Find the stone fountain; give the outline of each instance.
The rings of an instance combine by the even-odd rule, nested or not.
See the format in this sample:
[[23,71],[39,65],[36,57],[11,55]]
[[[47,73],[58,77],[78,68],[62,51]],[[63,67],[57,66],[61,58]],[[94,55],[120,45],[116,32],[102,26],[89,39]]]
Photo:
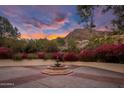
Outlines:
[[43,74],[52,75],[66,75],[72,73],[72,70],[69,69],[69,66],[63,65],[60,63],[59,57],[57,57],[56,63],[54,65],[48,66],[43,70],[42,71]]

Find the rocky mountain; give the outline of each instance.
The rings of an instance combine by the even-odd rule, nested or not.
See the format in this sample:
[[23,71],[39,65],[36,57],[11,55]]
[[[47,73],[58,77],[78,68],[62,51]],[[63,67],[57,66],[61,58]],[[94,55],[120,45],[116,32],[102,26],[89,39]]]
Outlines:
[[80,41],[84,40],[88,40],[92,37],[97,36],[97,37],[105,35],[109,35],[112,33],[109,31],[106,32],[102,31],[94,31],[96,30],[92,31],[92,32],[87,29],[75,29],[75,30],[69,33],[65,38],[67,41],[67,39],[71,39],[82,40]]

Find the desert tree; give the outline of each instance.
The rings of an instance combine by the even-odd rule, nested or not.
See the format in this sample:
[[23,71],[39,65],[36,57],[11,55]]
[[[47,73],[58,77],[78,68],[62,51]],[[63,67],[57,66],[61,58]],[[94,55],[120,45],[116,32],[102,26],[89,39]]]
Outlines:
[[113,25],[113,26],[112,30],[117,32],[118,30],[119,33],[123,33],[124,29],[124,6],[122,5],[107,5],[103,8],[102,12],[105,13],[111,11],[112,11],[112,12],[115,17],[111,22]]
[[95,14],[94,16],[94,11],[97,6],[93,5],[78,5],[77,8],[77,12],[80,17],[80,22],[78,23],[83,23],[84,27],[90,29],[91,33],[94,27],[95,27],[94,18]]
[[17,28],[12,26],[12,25],[7,18],[0,16],[0,38],[7,37],[7,38],[11,37],[12,38],[16,38],[20,36],[20,33],[19,33]]

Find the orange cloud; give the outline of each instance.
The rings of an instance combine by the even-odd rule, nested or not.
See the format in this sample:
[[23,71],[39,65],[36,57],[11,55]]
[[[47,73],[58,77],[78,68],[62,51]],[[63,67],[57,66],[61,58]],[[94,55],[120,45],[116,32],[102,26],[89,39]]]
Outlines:
[[56,34],[52,34],[47,37],[47,39],[51,40],[54,39],[59,38],[57,37],[63,38],[69,33],[67,32],[68,33]]
[[47,38],[49,40],[55,39],[59,37],[62,38],[63,38],[70,32],[65,32],[67,33],[58,34],[54,34],[48,35],[39,33],[33,34],[21,34],[21,38],[24,39],[40,39]]
[[27,34],[21,34],[21,38],[24,39],[30,39],[30,36]]
[[21,34],[21,38],[26,39],[42,39],[46,37],[46,35],[45,34],[37,33],[35,34]]

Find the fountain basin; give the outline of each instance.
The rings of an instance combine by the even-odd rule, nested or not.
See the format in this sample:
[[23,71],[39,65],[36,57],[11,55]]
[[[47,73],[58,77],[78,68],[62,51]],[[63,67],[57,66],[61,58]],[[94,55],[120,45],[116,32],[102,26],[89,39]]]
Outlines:
[[69,66],[66,66],[62,65],[58,67],[53,65],[54,66],[48,66],[47,69],[56,70],[64,70],[69,68]]
[[70,70],[68,66],[67,66],[62,65],[58,67],[54,66],[48,66],[46,69],[42,70],[42,72],[41,73],[49,75],[65,75],[69,74],[73,72],[74,71]]

